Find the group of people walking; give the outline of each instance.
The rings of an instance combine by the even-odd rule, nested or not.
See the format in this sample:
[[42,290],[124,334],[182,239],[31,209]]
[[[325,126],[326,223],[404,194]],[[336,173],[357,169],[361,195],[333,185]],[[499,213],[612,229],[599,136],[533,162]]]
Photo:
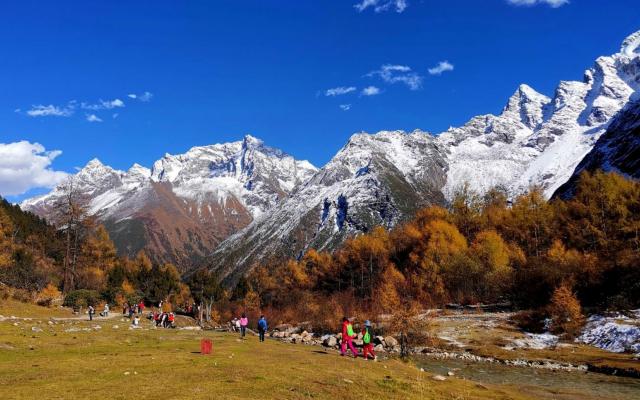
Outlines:
[[[341,344],[341,356],[347,355],[347,349],[350,350],[354,358],[358,358],[359,354],[354,345],[353,340],[358,337],[351,322],[347,317],[343,317],[342,321]],[[375,360],[377,357],[374,350],[373,341],[374,334],[371,322],[367,319],[361,332],[363,344],[363,352],[362,357],[367,360],[371,359]],[[231,323],[232,330],[240,332],[241,338],[245,338],[249,320],[246,313],[242,313],[241,318],[234,318]],[[267,321],[264,315],[261,315],[257,324],[260,343],[265,340],[265,335],[268,329]]]
[[132,306],[126,302],[123,305],[123,312],[122,310],[123,315],[128,315],[130,319],[132,319],[134,315],[134,314],[141,315],[143,314],[145,307],[144,301],[140,301],[139,303]]
[[[242,338],[245,338],[249,322],[248,318],[246,313],[242,313],[241,318],[234,318],[231,323],[232,330],[240,332]],[[268,324],[266,319],[264,315],[261,315],[258,322],[258,330],[259,338],[260,342],[264,342],[266,333],[268,329]]]
[[171,328],[175,327],[174,323],[175,321],[175,314],[172,312],[150,312],[150,317],[154,322],[156,327]]
[[[345,356],[347,352],[347,346],[354,358],[358,358],[358,353],[352,341],[358,336],[354,331],[352,323],[347,317],[343,317],[342,323],[341,356]],[[363,349],[363,357],[365,360],[377,358],[374,351],[373,344],[373,333],[371,321],[366,320],[362,331]]]

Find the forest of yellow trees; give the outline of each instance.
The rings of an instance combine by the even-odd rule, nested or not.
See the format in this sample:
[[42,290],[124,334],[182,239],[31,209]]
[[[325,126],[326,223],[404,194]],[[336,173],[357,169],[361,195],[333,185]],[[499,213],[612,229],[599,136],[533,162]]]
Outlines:
[[246,284],[251,295],[259,297],[262,308],[268,308],[282,320],[313,320],[319,324],[332,325],[343,315],[375,315],[409,307],[436,307],[451,303],[466,304],[508,302],[516,309],[554,310],[547,305],[563,301],[562,308],[601,309],[639,307],[640,300],[640,184],[613,173],[583,173],[572,199],[546,201],[540,189],[534,188],[510,202],[501,190],[493,190],[481,197],[464,188],[457,194],[449,209],[435,206],[423,209],[411,220],[389,232],[379,227],[347,241],[342,248],[333,253],[309,251],[299,260],[280,261],[276,259],[255,267]]

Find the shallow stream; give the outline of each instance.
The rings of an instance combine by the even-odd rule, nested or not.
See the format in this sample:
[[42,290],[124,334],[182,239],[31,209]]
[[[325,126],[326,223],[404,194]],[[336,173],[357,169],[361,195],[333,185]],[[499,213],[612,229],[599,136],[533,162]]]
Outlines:
[[423,358],[417,361],[417,365],[428,372],[445,376],[452,370],[457,377],[467,379],[482,384],[510,385],[517,388],[522,392],[543,399],[597,399],[601,400],[608,399],[625,400],[640,399],[640,379],[619,377],[587,372],[572,372],[556,371],[532,368],[507,366],[489,363],[467,362],[460,360],[438,360],[427,358]]

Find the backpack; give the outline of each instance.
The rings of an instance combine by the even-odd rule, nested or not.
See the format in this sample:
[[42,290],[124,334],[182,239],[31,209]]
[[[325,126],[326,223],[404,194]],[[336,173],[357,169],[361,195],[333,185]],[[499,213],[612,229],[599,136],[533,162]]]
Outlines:
[[349,323],[347,326],[347,335],[351,337],[355,336],[354,335],[354,333],[352,325]]
[[365,333],[363,337],[363,340],[364,344],[367,344],[371,343],[371,337],[370,333],[369,328],[365,328]]

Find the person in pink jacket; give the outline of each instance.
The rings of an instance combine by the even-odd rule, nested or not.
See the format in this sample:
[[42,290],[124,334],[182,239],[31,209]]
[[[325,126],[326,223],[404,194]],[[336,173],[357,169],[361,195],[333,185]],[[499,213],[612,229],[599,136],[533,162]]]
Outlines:
[[241,337],[244,338],[246,334],[246,330],[249,322],[248,323],[248,319],[245,313],[243,313],[241,319],[240,318],[240,323]]
[[354,357],[357,358],[358,354],[353,344],[353,340],[356,335],[355,334],[351,323],[347,317],[343,317],[342,328],[341,351],[341,356],[345,356],[347,347],[348,346]]

